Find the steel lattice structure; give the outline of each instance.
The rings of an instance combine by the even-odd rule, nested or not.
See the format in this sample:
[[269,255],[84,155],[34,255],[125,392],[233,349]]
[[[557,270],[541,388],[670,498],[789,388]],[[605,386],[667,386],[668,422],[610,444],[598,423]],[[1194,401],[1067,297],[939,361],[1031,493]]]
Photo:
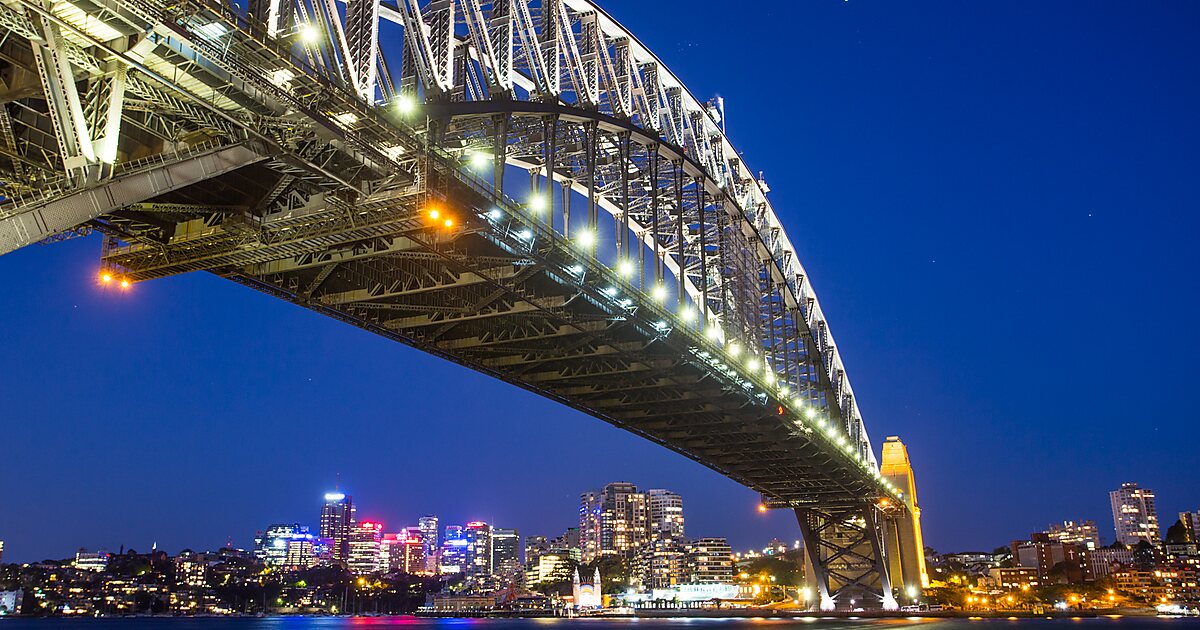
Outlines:
[[[248,7],[211,0],[0,0],[0,89],[0,251],[98,230],[104,234],[102,261],[107,276],[134,282],[203,269],[529,389],[662,444],[761,492],[767,505],[796,509],[809,554],[809,576],[825,607],[869,599],[892,608],[892,580],[883,542],[888,521],[912,511],[903,492],[882,479],[853,391],[819,302],[766,193],[724,133],[720,103],[699,102],[653,53],[594,3],[586,0],[398,0],[251,0]],[[512,182],[525,172],[530,180],[520,195]]]

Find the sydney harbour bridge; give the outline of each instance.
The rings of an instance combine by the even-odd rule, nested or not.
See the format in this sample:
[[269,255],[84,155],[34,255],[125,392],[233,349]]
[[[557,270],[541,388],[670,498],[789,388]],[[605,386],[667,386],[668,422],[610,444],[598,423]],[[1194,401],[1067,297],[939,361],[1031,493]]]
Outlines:
[[721,102],[697,100],[655,54],[591,0],[0,0],[0,252],[98,232],[102,241],[98,281],[119,292],[147,280],[193,271],[212,273],[533,391],[672,449],[761,493],[765,506],[795,510],[806,549],[806,578],[819,608],[894,608],[925,582],[917,504],[904,446],[890,438],[878,463],[843,362],[809,279],[767,197],[768,189],[726,137]]

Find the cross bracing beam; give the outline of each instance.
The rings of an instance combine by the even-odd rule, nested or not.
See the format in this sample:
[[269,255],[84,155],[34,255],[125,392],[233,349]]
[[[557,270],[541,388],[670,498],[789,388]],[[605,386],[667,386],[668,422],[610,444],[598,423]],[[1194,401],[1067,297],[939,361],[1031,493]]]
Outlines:
[[[101,14],[125,33],[151,33],[136,57],[73,24],[54,22],[70,45],[59,47],[73,77],[94,77],[98,90],[85,96],[84,117],[95,133],[111,61],[124,63],[132,102],[120,140],[150,154],[179,134],[234,130],[273,156],[260,165],[274,177],[249,168],[213,178],[232,193],[220,203],[187,186],[138,203],[163,205],[111,208],[91,222],[121,242],[104,259],[136,280],[207,269],[379,334],[464,364],[585,411],[685,454],[787,505],[860,505],[883,492],[849,381],[818,303],[762,188],[728,142],[715,110],[695,100],[655,56],[594,4],[581,0],[555,0],[532,12],[528,2],[410,1],[396,11],[373,2],[355,3],[349,26],[328,1],[268,2],[248,18],[238,7],[195,1],[130,0],[118,16]],[[365,67],[375,68],[373,23],[398,17],[410,19],[399,93],[425,97],[433,126],[411,125],[375,103],[376,89],[364,90]],[[7,147],[38,137],[33,156],[52,164],[61,153],[48,115],[17,101],[12,110],[23,112]],[[535,220],[504,196],[504,162],[528,169],[548,198],[549,212]],[[610,217],[615,243],[604,243],[604,258],[575,246],[581,215],[594,229],[601,209]],[[428,229],[419,212],[431,200],[455,209],[461,224],[448,234]],[[679,291],[677,302],[699,310],[698,323],[647,296],[669,273]],[[322,19],[326,42],[307,48],[287,21],[290,14]],[[461,168],[468,150],[496,156],[493,186]],[[622,278],[610,268],[613,254],[637,262],[639,274]],[[855,588],[871,584],[838,566],[827,573]],[[875,554],[865,550],[830,554],[832,560]],[[207,79],[215,79],[210,95],[198,94]],[[802,417],[804,409],[818,409],[818,419]],[[400,192],[382,198],[380,186]],[[743,437],[741,449],[725,443]]]

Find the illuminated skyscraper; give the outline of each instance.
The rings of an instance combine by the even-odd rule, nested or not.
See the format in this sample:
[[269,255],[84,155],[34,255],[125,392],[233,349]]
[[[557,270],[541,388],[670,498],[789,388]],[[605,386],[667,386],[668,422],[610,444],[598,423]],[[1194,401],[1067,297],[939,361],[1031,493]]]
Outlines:
[[516,529],[496,528],[492,530],[492,546],[491,569],[493,574],[510,578],[516,575],[520,567],[519,548],[519,534]]
[[1161,538],[1155,503],[1155,496],[1152,490],[1140,488],[1137,483],[1123,483],[1119,489],[1109,492],[1114,525],[1117,540],[1131,547],[1144,540],[1157,547],[1161,542]]
[[343,566],[347,566],[350,553],[350,533],[356,522],[356,513],[351,497],[339,492],[325,494],[325,503],[322,509],[319,528],[320,537],[329,540],[332,559]]
[[467,564],[463,572],[472,575],[490,575],[492,571],[492,530],[490,525],[481,521],[467,523],[464,533],[469,543],[468,547]]
[[600,492],[589,491],[580,495],[579,524],[581,557],[583,562],[590,563],[600,556],[601,544],[601,519]]
[[350,533],[348,542],[349,550],[347,562],[347,567],[354,575],[363,575],[372,573],[381,569],[381,560],[382,524],[365,521],[354,526]]
[[682,500],[680,494],[664,489],[649,489],[647,493],[650,531],[649,540],[671,540],[682,541],[684,537],[684,520]]
[[446,574],[462,573],[467,572],[470,541],[466,537],[462,526],[451,525],[445,528],[445,535],[439,550],[439,573]]
[[423,540],[425,561],[427,565],[427,571],[431,574],[438,574],[438,559],[439,541],[438,530],[439,520],[437,516],[432,515],[428,515],[418,519],[418,526]]
[[309,532],[309,528],[298,524],[279,524],[270,526],[256,536],[255,557],[266,566],[278,569],[294,570],[312,567],[315,561],[314,550],[315,537]]

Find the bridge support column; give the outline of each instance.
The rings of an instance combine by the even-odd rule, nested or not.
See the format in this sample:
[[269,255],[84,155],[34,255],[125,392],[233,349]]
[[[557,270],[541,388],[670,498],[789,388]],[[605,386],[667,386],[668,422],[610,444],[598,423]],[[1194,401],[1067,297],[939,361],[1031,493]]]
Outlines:
[[885,556],[884,537],[884,525],[872,504],[828,509],[796,508],[796,513],[805,550],[806,585],[818,598],[817,605],[820,610],[867,608],[897,609],[898,605],[893,595],[888,563]]

